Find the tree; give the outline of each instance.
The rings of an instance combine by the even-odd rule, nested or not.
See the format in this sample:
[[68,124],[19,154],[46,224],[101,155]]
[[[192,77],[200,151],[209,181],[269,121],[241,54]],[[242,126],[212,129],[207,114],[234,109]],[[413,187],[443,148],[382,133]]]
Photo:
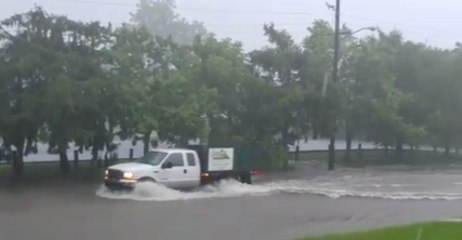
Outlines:
[[380,32],[377,37],[343,38],[339,82],[330,82],[333,30],[326,21],[316,20],[308,30],[309,34],[300,45],[285,31],[277,29],[273,24],[265,25],[264,29],[269,45],[246,54],[240,43],[227,39],[220,39],[206,32],[201,24],[188,22],[176,14],[173,0],[142,0],[136,13],[132,15],[133,25],[127,23],[114,31],[111,26],[103,26],[97,22],[85,23],[73,21],[66,17],[50,14],[37,7],[26,13],[15,15],[0,22],[0,133],[6,147],[13,150],[13,169],[18,176],[23,170],[23,156],[30,153],[38,141],[45,141],[59,153],[61,171],[69,173],[67,150],[72,143],[80,147],[91,147],[93,159],[97,159],[99,150],[110,149],[114,138],[118,135],[124,139],[141,137],[148,152],[153,133],[161,140],[182,146],[201,135],[202,141],[217,145],[251,144],[258,143],[277,153],[302,137],[311,133],[315,138],[329,136],[344,127],[347,146],[345,160],[350,159],[351,142],[354,138],[365,137],[385,147],[395,146],[396,156],[401,157],[405,145],[415,146],[426,144],[444,147],[448,156],[452,147],[459,149],[462,143],[462,123],[458,120],[462,114],[460,91],[462,90],[461,76],[462,53],[460,43],[452,50],[437,49],[424,44],[404,40],[399,32]]
[[192,46],[197,63],[195,65],[191,79],[197,85],[214,92],[210,101],[213,102],[206,113],[211,128],[210,137],[210,142],[217,144],[231,144],[242,140],[244,128],[242,127],[244,123],[240,115],[241,111],[244,107],[240,95],[244,89],[244,85],[251,77],[250,72],[245,63],[246,57],[241,45],[228,39],[223,40],[219,40],[212,35],[208,36],[198,37]]
[[144,27],[140,28],[133,28],[127,25],[116,30],[115,35],[116,40],[112,49],[113,61],[113,77],[119,81],[127,102],[127,114],[121,126],[125,136],[132,136],[140,132],[144,143],[144,151],[147,152],[149,148],[151,133],[158,128],[158,114],[152,109],[159,103],[152,99],[158,96],[151,95],[149,85],[153,80],[156,74],[163,56],[164,49],[160,46],[154,37]]
[[[95,151],[98,147],[97,143],[90,141],[91,135],[98,135],[101,130],[101,124],[91,125],[90,120],[104,122],[108,113],[117,105],[105,105],[104,97],[108,94],[108,84],[104,84],[105,78],[102,67],[105,65],[104,52],[107,48],[108,41],[107,37],[109,30],[101,26],[97,23],[83,24],[71,21],[63,17],[54,19],[54,38],[51,42],[50,51],[56,55],[50,67],[49,81],[46,89],[44,110],[49,113],[46,118],[45,125],[49,133],[49,144],[56,143],[60,157],[60,165],[63,172],[69,172],[67,152],[69,142],[73,141],[81,145],[89,144],[93,146],[93,155],[95,159]],[[96,99],[91,96],[92,92],[89,86],[98,86]],[[84,101],[84,97],[94,100],[93,102]]]
[[24,14],[15,15],[2,21],[0,27],[2,31],[0,42],[2,42],[2,76],[1,80],[3,86],[1,90],[2,101],[1,104],[2,117],[0,129],[4,142],[5,146],[10,149],[14,148],[13,153],[13,170],[16,175],[21,175],[23,168],[23,158],[25,147],[27,142],[32,142],[36,140],[39,128],[43,122],[43,113],[40,108],[42,101],[43,82],[44,82],[42,69],[48,64],[43,60],[49,57],[46,48],[47,29],[49,23],[46,15],[41,8],[37,7],[32,10]]
[[[304,103],[311,105],[310,112],[314,138],[318,138],[320,136],[329,136],[333,123],[329,122],[329,119],[333,119],[333,117],[328,116],[327,106],[333,104],[327,94],[333,93],[327,89],[334,86],[334,83],[329,83],[329,79],[332,66],[333,43],[332,38],[333,34],[333,30],[327,21],[318,20],[313,23],[312,27],[308,28],[309,32],[309,36],[304,39],[303,44],[303,49],[306,62],[306,66],[302,68],[305,90],[307,93],[307,101]],[[330,113],[335,113],[331,111]]]
[[307,116],[302,105],[304,100],[304,94],[302,89],[301,70],[304,62],[301,50],[286,31],[282,30],[277,30],[273,24],[264,26],[265,34],[272,46],[250,53],[251,62],[254,66],[255,71],[260,77],[265,79],[276,91],[277,102],[274,109],[276,114],[273,116],[274,122],[278,129],[278,133],[281,137],[281,143],[285,146],[292,143],[304,133],[307,132],[305,116]]
[[[68,162],[67,151],[69,142],[75,141],[79,144],[91,144],[95,147],[96,143],[88,141],[91,135],[98,135],[106,120],[106,116],[112,106],[102,106],[94,103],[104,103],[103,98],[109,90],[107,85],[101,85],[96,82],[104,82],[105,77],[102,68],[104,64],[104,52],[107,48],[109,29],[102,27],[97,23],[84,24],[72,21],[65,17],[50,15],[38,7],[27,13],[14,16],[2,23],[8,28],[17,27],[15,36],[8,35],[7,49],[5,55],[11,65],[5,67],[12,80],[21,84],[14,87],[14,83],[10,84],[15,90],[6,88],[7,94],[12,96],[19,105],[11,106],[11,112],[23,112],[20,120],[10,116],[6,117],[11,122],[5,121],[5,130],[3,134],[7,145],[14,145],[18,150],[18,161],[13,162],[21,162],[24,145],[29,147],[33,141],[37,141],[38,134],[52,146],[57,146],[62,171],[67,173],[70,169]],[[28,130],[22,134],[8,133],[12,125],[27,125],[21,128]],[[15,168],[20,171],[22,163],[18,163]],[[93,125],[92,120],[102,123],[97,126]],[[92,102],[85,101],[85,99],[92,99]],[[92,93],[97,93],[92,95],[97,98],[91,98]],[[91,91],[96,86],[97,90]]]
[[169,38],[171,37],[174,42],[184,45],[184,44],[191,45],[197,35],[201,35],[206,34],[206,30],[202,23],[196,22],[190,22],[178,15],[175,11],[176,6],[174,0],[139,0],[138,7],[135,13],[131,14],[131,19],[134,24],[139,27],[145,27],[152,35],[164,38]]
[[[403,109],[412,104],[415,100],[415,96],[406,89],[401,87],[398,83],[401,79],[405,79],[404,74],[409,74],[400,66],[407,63],[399,61],[400,55],[401,38],[398,32],[391,32],[390,34],[380,33],[379,38],[370,38],[366,41],[362,41],[362,49],[363,53],[359,56],[356,70],[356,74],[364,86],[362,91],[364,95],[366,114],[368,120],[366,126],[367,135],[376,142],[386,147],[395,144],[397,157],[401,157],[403,143],[407,142],[412,143],[425,134],[425,130],[423,126],[419,125],[410,118],[404,114]],[[407,71],[414,71],[410,67]]]
[[[123,87],[122,80],[115,75],[115,67],[113,63],[112,47],[116,44],[113,35],[113,31],[111,26],[107,27],[101,26],[96,22],[84,25],[81,45],[76,48],[80,55],[78,72],[75,78],[81,80],[79,83],[81,89],[79,103],[81,103],[82,122],[84,125],[83,130],[84,134],[80,135],[77,142],[81,142],[82,145],[91,145],[93,160],[98,160],[98,165],[101,166],[101,159],[98,159],[98,151],[105,149],[110,150],[116,132],[116,128],[122,124],[126,117],[128,100]],[[88,76],[84,73],[90,73]]]
[[156,131],[160,139],[177,143],[183,143],[197,135],[203,122],[202,118],[209,103],[209,92],[202,88],[195,86],[193,82],[187,79],[194,73],[194,69],[197,64],[193,61],[192,51],[177,45],[168,39],[153,36],[144,28],[131,28],[126,26],[118,30],[116,34],[117,41],[113,48],[115,72],[116,76],[125,80],[122,86],[128,97],[128,116],[122,126],[128,135],[141,134],[144,144],[144,152],[148,151],[152,133]]
[[445,153],[448,157],[451,147],[459,148],[462,125],[459,120],[462,113],[460,106],[461,100],[459,92],[462,86],[460,82],[460,64],[462,59],[460,54],[456,51],[452,52],[435,49],[428,49],[425,58],[425,70],[423,70],[422,82],[420,83],[422,91],[418,92],[421,102],[425,102],[425,109],[427,114],[425,119],[432,142],[428,142],[436,146],[443,146],[445,149]]

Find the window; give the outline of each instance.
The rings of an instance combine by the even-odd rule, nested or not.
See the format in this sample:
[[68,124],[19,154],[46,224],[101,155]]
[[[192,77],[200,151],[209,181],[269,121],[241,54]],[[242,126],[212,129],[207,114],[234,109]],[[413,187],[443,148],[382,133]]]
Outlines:
[[166,157],[167,153],[163,152],[152,151],[150,152],[149,152],[142,158],[138,160],[136,162],[149,164],[156,166],[157,165]]
[[178,153],[174,153],[170,155],[169,155],[166,161],[166,163],[168,162],[172,163],[172,167],[180,167],[184,166],[183,155],[184,154]]
[[187,153],[187,156],[188,166],[196,166],[196,164],[195,157],[193,153]]

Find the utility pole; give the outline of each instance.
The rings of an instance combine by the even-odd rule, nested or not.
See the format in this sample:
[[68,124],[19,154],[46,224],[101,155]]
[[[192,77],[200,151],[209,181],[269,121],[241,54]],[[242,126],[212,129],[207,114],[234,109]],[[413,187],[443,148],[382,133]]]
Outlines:
[[[338,73],[340,42],[340,13],[341,7],[340,0],[336,0],[335,13],[335,23],[334,46],[333,69],[333,82],[334,84],[338,82]],[[336,121],[333,121],[334,126],[331,130],[331,134],[329,147],[329,151],[328,170],[334,170],[335,166],[335,146],[336,134],[337,130]]]

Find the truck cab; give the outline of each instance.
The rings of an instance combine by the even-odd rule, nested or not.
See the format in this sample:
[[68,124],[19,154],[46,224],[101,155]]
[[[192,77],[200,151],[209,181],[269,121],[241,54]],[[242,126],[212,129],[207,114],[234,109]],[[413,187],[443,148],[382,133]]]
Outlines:
[[109,167],[105,173],[105,185],[110,188],[119,187],[125,187],[132,188],[138,182],[155,182],[171,188],[177,188],[182,189],[199,187],[201,183],[201,177],[200,160],[196,151],[184,149],[153,149],[142,158],[133,162],[114,165]]

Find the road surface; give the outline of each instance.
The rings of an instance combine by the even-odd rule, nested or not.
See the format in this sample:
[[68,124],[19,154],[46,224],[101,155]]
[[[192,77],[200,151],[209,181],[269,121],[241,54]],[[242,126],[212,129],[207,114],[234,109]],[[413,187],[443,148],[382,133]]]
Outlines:
[[[173,240],[185,239],[196,240],[288,240],[304,236],[363,229],[422,221],[462,217],[462,186],[460,172],[436,170],[436,171],[408,169],[404,172],[393,170],[341,170],[334,174],[325,176],[325,172],[311,168],[280,176],[279,181],[260,183],[252,187],[246,187],[235,183],[225,182],[218,186],[203,189],[196,192],[183,193],[158,187],[147,188],[132,195],[106,195],[99,185],[83,185],[63,184],[59,186],[31,186],[0,189],[0,227],[1,239],[28,240],[106,240],[146,239]],[[413,187],[404,189],[397,185],[400,180]],[[421,195],[423,186],[427,186],[431,181],[433,189],[424,189],[427,195]],[[292,176],[299,180],[286,180]],[[395,192],[391,192],[393,188],[399,188]],[[442,185],[451,187],[442,189]]]

